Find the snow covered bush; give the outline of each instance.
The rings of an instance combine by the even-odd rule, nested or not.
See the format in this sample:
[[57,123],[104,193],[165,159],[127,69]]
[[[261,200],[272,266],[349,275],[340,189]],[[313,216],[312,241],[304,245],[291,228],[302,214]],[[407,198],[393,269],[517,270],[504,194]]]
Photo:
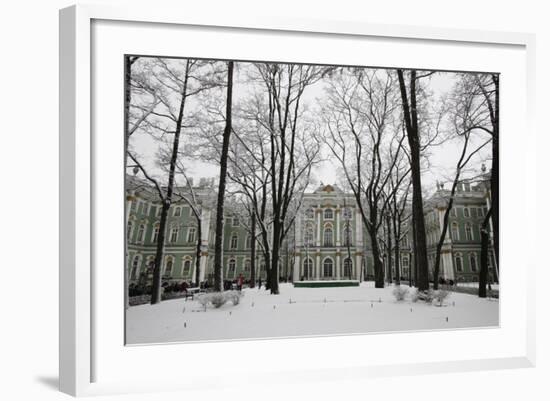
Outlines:
[[196,299],[197,299],[198,302],[204,309],[206,311],[207,304],[210,302],[210,298],[209,295],[211,294],[199,294]]
[[225,294],[220,292],[209,293],[209,300],[212,305],[216,308],[220,308],[222,306],[227,302],[227,298]]
[[431,289],[424,291],[419,291],[418,294],[418,299],[425,301],[427,303],[432,303],[433,300],[435,295],[434,291]]
[[392,294],[393,294],[396,299],[396,301],[402,301],[406,298],[405,297],[409,291],[408,288],[397,285],[393,290]]
[[451,294],[447,291],[442,289],[439,290],[434,292],[434,298],[436,301],[438,306],[442,306],[443,305],[443,301]]
[[411,301],[415,303],[416,302],[418,301],[419,297],[419,293],[417,289],[416,288],[412,288],[409,293],[410,293]]
[[234,291],[229,291],[225,293],[225,296],[227,300],[231,301],[233,305],[238,305],[240,301],[240,298],[245,294],[241,292],[233,290]]

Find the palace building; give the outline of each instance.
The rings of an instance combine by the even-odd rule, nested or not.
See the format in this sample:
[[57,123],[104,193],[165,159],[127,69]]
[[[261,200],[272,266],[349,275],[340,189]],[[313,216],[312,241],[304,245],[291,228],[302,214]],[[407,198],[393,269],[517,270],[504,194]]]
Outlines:
[[[361,213],[352,194],[343,192],[337,185],[322,185],[312,192],[304,194],[301,207],[282,249],[278,275],[285,280],[297,281],[318,280],[371,280],[374,276],[370,239],[363,225]],[[167,225],[162,275],[164,282],[194,281],[197,256],[198,236],[200,231],[200,281],[212,280],[215,224],[215,186],[213,180],[202,180],[193,189],[196,207],[200,212],[200,221],[186,200],[177,198],[170,207]],[[442,251],[440,273],[444,279],[458,281],[478,281],[481,243],[480,228],[489,203],[489,194],[484,183],[461,183],[456,194]],[[129,176],[127,182],[127,265],[129,281],[133,285],[150,279],[154,261],[160,221],[160,204],[155,193],[147,183]],[[251,262],[250,258],[252,237],[248,229],[249,225],[230,205],[226,205],[223,250],[223,279],[234,280],[242,274],[245,279],[250,277]],[[445,208],[450,192],[439,184],[436,192],[424,202],[429,268],[432,279],[437,243],[441,230]],[[408,233],[400,243],[400,277],[404,280],[414,279],[414,254],[412,250],[412,232],[406,226],[403,232]],[[256,248],[256,276],[265,279],[265,266],[259,244]],[[382,250],[385,267],[390,259],[393,270],[390,277],[395,277],[394,251],[389,252]],[[490,279],[496,280],[494,255],[490,252]]]

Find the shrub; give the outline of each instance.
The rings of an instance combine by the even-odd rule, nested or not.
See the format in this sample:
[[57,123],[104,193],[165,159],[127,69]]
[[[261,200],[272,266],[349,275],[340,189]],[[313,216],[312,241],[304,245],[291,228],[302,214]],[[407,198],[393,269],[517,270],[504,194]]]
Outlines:
[[409,293],[410,293],[412,303],[413,302],[417,302],[419,298],[419,293],[417,289],[416,288],[412,288]]
[[432,289],[428,289],[430,290],[423,291],[419,291],[418,294],[418,299],[425,301],[426,303],[430,303],[433,301],[435,293],[434,292]]
[[397,285],[393,290],[393,294],[396,299],[396,301],[402,301],[406,298],[405,297],[409,291],[408,288]]
[[209,294],[199,294],[196,299],[197,299],[198,303],[205,309],[206,312],[207,303],[208,304],[210,300]]
[[227,300],[231,301],[233,305],[238,305],[242,296],[245,295],[241,292],[232,290],[234,291],[229,291],[225,293],[225,296]]
[[443,305],[443,301],[451,294],[447,291],[442,289],[439,290],[434,292],[434,298],[439,306],[441,306]]
[[210,302],[215,308],[219,308],[224,305],[227,301],[227,298],[224,293],[219,292],[209,293]]

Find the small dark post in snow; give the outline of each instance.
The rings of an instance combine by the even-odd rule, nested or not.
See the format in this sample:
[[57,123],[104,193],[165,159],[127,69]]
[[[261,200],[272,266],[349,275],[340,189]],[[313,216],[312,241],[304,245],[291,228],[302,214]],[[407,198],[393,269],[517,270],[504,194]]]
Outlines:
[[185,308],[186,310],[185,306],[182,311],[182,313],[185,313]]
[[291,298],[289,298],[289,304],[293,303],[292,302]]
[[184,328],[188,327],[186,326],[186,322],[184,322]]
[[410,308],[410,312],[414,311],[412,310],[414,309]]
[[277,306],[273,305],[273,309],[276,309],[276,307]]
[[373,308],[373,303],[371,301],[371,308]]
[[229,315],[232,315],[232,311],[229,311]]
[[446,318],[446,322],[450,321],[449,320],[447,316]]
[[453,308],[455,305],[455,301],[452,302]]
[[254,307],[254,302],[252,302],[251,307]]

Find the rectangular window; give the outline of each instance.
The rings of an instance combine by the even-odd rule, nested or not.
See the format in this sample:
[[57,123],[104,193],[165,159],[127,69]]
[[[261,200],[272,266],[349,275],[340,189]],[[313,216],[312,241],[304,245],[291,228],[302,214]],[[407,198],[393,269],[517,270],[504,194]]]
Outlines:
[[470,216],[470,212],[468,207],[464,207],[464,216],[465,218],[469,218]]
[[179,229],[177,228],[173,228],[171,231],[170,242],[174,243],[177,242]]

